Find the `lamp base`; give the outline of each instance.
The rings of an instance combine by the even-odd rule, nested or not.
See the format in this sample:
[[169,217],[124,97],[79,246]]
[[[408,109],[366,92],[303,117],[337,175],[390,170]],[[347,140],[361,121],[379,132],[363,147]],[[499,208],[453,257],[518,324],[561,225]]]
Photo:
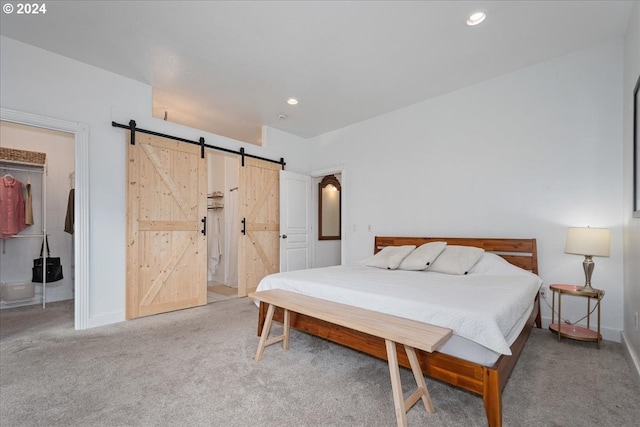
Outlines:
[[583,267],[585,274],[585,285],[581,288],[584,290],[593,291],[591,284],[591,279],[595,264],[592,259],[592,255],[585,255],[585,259],[583,263]]

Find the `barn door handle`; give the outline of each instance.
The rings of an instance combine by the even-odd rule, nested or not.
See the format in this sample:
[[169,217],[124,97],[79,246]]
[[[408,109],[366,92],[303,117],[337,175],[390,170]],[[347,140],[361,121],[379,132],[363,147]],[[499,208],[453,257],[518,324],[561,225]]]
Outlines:
[[203,229],[201,231],[202,234],[206,236],[206,217],[203,217],[201,220],[201,221],[203,224]]
[[246,235],[246,218],[241,219],[242,227],[241,233],[244,235]]

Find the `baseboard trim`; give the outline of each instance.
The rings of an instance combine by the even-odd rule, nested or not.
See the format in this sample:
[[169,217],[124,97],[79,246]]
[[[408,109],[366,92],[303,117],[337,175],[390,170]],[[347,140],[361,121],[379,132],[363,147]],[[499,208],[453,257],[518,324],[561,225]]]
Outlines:
[[89,316],[87,323],[86,328],[91,328],[98,327],[121,322],[125,321],[125,316],[124,312],[118,312],[114,313],[110,313],[97,316]]
[[629,344],[629,340],[626,339],[625,331],[622,331],[621,334],[622,344],[624,355],[627,360],[637,382],[640,384],[640,357],[635,351]]

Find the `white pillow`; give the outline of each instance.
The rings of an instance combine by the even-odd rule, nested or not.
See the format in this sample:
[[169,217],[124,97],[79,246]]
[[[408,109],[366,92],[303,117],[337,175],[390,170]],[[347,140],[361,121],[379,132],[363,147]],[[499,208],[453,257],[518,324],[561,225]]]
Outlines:
[[480,258],[484,252],[484,249],[475,247],[465,246],[447,245],[444,250],[426,270],[429,271],[451,274],[456,274],[460,275],[465,274],[473,267]]
[[533,274],[532,273],[510,263],[501,256],[491,253],[484,253],[480,259],[468,272],[468,274],[478,274],[502,276],[523,275]]
[[384,248],[379,252],[368,259],[366,265],[379,268],[390,269],[397,269],[400,264],[406,256],[410,254],[416,247],[415,245],[406,245],[402,246],[388,246]]
[[409,254],[401,263],[398,268],[404,270],[423,270],[429,266],[442,252],[445,248],[447,244],[446,242],[430,242],[422,245]]

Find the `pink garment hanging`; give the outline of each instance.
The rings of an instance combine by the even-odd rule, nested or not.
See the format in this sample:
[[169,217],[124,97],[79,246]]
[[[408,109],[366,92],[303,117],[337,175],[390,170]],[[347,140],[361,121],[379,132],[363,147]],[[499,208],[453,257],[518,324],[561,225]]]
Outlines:
[[22,192],[22,183],[9,175],[5,175],[0,180],[0,238],[5,239],[10,238],[26,228],[25,219],[25,204]]

